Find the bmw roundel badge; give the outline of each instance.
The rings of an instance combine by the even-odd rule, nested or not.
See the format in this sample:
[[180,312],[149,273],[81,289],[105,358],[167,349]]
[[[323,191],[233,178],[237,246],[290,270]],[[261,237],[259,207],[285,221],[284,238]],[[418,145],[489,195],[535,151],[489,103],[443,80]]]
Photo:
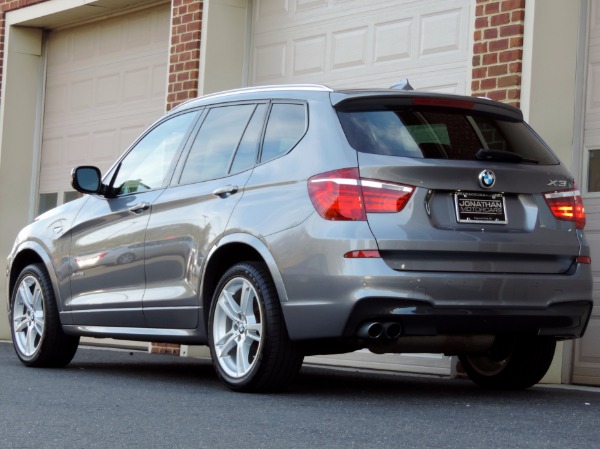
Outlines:
[[480,185],[484,188],[490,188],[495,184],[496,178],[495,174],[490,170],[487,169],[482,171],[479,175],[479,181]]

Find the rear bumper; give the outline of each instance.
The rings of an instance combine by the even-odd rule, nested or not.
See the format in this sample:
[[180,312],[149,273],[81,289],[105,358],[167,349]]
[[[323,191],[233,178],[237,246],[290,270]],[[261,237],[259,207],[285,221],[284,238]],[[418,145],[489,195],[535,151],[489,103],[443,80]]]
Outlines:
[[386,298],[369,298],[357,302],[344,329],[343,336],[351,338],[356,336],[361,325],[366,322],[399,323],[403,329],[402,336],[466,335],[510,333],[528,334],[552,337],[559,339],[568,339],[581,337],[585,331],[592,309],[592,301],[579,301],[553,304],[544,308],[486,307],[469,308],[461,307],[435,307],[424,302]]

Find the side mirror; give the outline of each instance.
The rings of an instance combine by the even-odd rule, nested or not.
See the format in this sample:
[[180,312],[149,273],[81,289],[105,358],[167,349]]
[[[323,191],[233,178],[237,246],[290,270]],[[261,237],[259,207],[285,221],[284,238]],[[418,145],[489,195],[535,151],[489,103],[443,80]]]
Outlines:
[[77,191],[86,194],[100,193],[102,185],[101,180],[101,172],[97,167],[91,166],[81,166],[73,169],[71,174],[72,178],[71,186]]

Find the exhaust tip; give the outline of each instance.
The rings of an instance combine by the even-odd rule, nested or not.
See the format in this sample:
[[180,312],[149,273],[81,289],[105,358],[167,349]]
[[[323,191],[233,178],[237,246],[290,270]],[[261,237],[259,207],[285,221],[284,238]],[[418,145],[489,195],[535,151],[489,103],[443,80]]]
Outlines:
[[387,323],[382,327],[384,327],[384,331],[387,338],[394,340],[398,339],[401,335],[403,330],[401,324],[399,323]]
[[358,332],[358,336],[364,338],[368,338],[375,339],[379,338],[383,335],[384,329],[383,324],[376,322],[372,322],[370,323],[364,323],[360,328]]

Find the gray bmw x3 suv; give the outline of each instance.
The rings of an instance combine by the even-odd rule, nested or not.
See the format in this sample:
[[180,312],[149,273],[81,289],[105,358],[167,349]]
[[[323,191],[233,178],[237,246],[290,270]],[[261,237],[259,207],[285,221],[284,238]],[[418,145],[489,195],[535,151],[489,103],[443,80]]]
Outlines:
[[484,99],[400,90],[333,90],[322,86],[302,85],[244,89],[206,96],[177,107],[150,127],[103,177],[93,165],[73,169],[72,185],[85,196],[45,213],[21,231],[8,258],[8,308],[14,346],[21,361],[28,366],[64,366],[72,360],[81,336],[209,345],[218,377],[232,390],[262,391],[282,388],[294,379],[306,354],[342,353],[367,348],[376,353],[439,352],[458,356],[468,376],[479,385],[492,388],[526,388],[541,380],[551,362],[557,340],[582,337],[592,308],[590,252],[584,235],[585,215],[579,191],[567,169],[525,122],[519,109]]

